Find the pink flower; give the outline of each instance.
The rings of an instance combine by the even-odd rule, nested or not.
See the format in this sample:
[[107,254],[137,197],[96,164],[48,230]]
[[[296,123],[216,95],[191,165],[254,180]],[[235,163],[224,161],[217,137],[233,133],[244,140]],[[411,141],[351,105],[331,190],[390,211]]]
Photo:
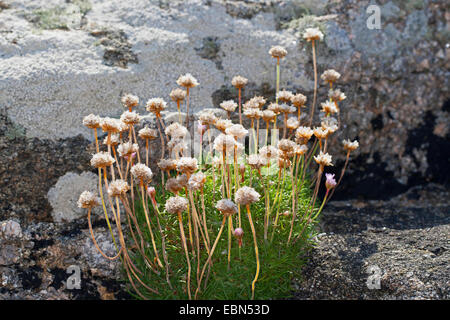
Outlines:
[[325,183],[327,190],[327,191],[335,187],[336,185],[337,184],[335,178],[334,180],[335,174],[332,174],[328,173],[324,175],[326,176],[326,181]]
[[233,235],[237,238],[239,246],[240,248],[242,245],[242,239],[244,232],[242,228],[237,228],[233,231]]
[[147,193],[150,198],[151,198],[153,205],[156,205],[156,198],[155,200],[156,191],[154,187],[149,187],[151,186],[147,187]]
[[[134,159],[136,155],[136,152],[134,152],[131,154],[131,158]],[[129,157],[128,156],[124,156],[124,159],[127,161],[129,161]]]
[[202,122],[200,121],[198,121],[198,124],[197,128],[198,132],[202,137],[205,132],[207,128],[207,126],[202,124]]

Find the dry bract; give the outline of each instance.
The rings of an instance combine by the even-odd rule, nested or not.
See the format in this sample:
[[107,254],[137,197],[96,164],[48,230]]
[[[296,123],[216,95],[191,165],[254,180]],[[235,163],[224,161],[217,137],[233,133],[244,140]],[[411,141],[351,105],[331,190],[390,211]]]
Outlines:
[[133,153],[137,153],[139,149],[139,145],[130,141],[118,145],[117,151],[118,151],[120,156],[123,157],[132,155]]
[[189,175],[195,172],[198,168],[197,160],[196,158],[186,157],[181,157],[177,162],[177,166],[176,170],[182,173],[185,173]]
[[294,106],[299,107],[300,107],[304,106],[307,100],[307,97],[304,95],[300,93],[299,94],[293,95],[291,98],[291,102]]
[[225,133],[232,136],[236,139],[241,139],[247,135],[248,134],[248,130],[245,129],[242,125],[238,124],[234,124],[225,130]]
[[161,98],[153,98],[148,100],[146,106],[146,110],[154,114],[158,117],[160,116],[160,112],[167,108],[167,105],[165,101]]
[[121,120],[112,118],[106,117],[102,119],[101,124],[100,124],[103,131],[109,133],[116,133],[120,132],[121,128]]
[[292,92],[290,91],[284,90],[282,90],[278,92],[276,96],[280,101],[287,103],[291,102],[291,100],[293,97],[294,96]]
[[134,125],[139,123],[141,118],[138,113],[126,111],[121,115],[120,120],[123,122],[128,125]]

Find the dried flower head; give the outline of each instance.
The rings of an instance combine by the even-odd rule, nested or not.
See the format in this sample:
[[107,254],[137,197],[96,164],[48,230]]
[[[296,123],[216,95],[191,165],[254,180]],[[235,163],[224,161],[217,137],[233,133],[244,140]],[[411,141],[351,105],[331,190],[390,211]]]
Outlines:
[[256,106],[260,109],[265,105],[266,101],[266,99],[264,97],[260,96],[255,96],[248,101],[250,102]]
[[280,101],[287,103],[291,102],[291,100],[293,97],[294,96],[292,92],[290,91],[284,90],[280,90],[276,95],[277,99]]
[[197,160],[196,158],[186,157],[181,157],[181,158],[177,160],[177,168],[176,168],[178,172],[185,173],[189,175],[193,173],[198,169]]
[[184,154],[186,150],[187,152],[188,147],[186,143],[183,139],[179,138],[175,138],[175,139],[170,140],[167,145],[169,150],[174,153],[177,154]]
[[223,153],[224,152],[231,152],[236,144],[236,141],[232,135],[224,134],[219,134],[214,141],[214,149],[219,152]]
[[125,194],[129,190],[129,186],[127,182],[123,180],[120,179],[116,179],[109,184],[108,193],[111,197],[118,197]]
[[253,155],[249,155],[247,161],[249,165],[252,169],[259,170],[264,164],[264,163],[260,156],[256,154],[251,154]]
[[166,183],[165,185],[165,189],[175,194],[178,194],[184,187],[179,181],[177,178],[169,178]]
[[279,104],[275,103],[271,103],[268,107],[268,111],[269,110],[275,113],[275,114],[279,114],[281,111],[281,106]]
[[235,200],[238,204],[245,205],[249,205],[260,200],[260,194],[252,188],[247,186],[244,186],[237,190],[235,194]]
[[133,165],[130,171],[134,178],[145,183],[147,183],[151,182],[153,175],[151,169],[144,164],[139,163],[134,165]]
[[334,82],[336,82],[340,77],[341,76],[339,72],[338,72],[333,69],[329,69],[325,71],[324,71],[320,78],[325,82],[327,82],[331,84]]
[[127,111],[126,111],[121,115],[120,119],[122,122],[128,125],[135,125],[139,123],[141,119],[141,118],[138,113]]
[[157,130],[149,128],[147,126],[138,131],[138,136],[142,139],[149,140],[153,140],[157,138],[158,136]]
[[287,128],[291,130],[296,130],[299,126],[299,120],[298,122],[297,118],[292,117],[287,120]]
[[224,133],[227,128],[233,125],[232,121],[228,119],[218,119],[215,124],[215,127],[220,131]]
[[222,199],[218,201],[216,205],[216,209],[218,210],[226,217],[230,216],[234,214],[238,211],[238,207],[237,206],[232,200],[228,199]]
[[284,47],[280,46],[274,46],[269,50],[269,54],[274,58],[280,59],[285,57],[287,55],[287,51]]
[[273,122],[275,120],[276,116],[275,112],[274,112],[270,110],[264,110],[262,113],[262,119],[266,122]]
[[213,112],[209,111],[204,111],[199,114],[199,119],[203,125],[213,125],[216,123],[217,119]]
[[296,138],[298,143],[304,144],[310,139],[313,134],[313,130],[311,128],[302,126],[296,129]]
[[173,196],[175,197],[170,197],[166,202],[165,207],[167,212],[170,213],[175,214],[179,214],[186,210],[187,210],[188,205],[188,201],[186,198],[178,196]]
[[158,162],[158,166],[162,171],[167,172],[171,170],[175,170],[176,168],[176,160],[172,159],[162,159]]
[[352,142],[348,139],[349,140],[343,140],[343,145],[345,150],[350,151],[348,152],[356,150],[359,146],[359,144],[357,140],[356,140]]
[[90,162],[93,167],[98,168],[104,168],[112,165],[113,163],[114,165],[115,159],[107,152],[99,152],[95,154],[92,157]]
[[285,104],[281,104],[279,110],[282,113],[289,114],[287,113],[292,113],[296,111],[296,108],[292,106]]
[[225,134],[233,136],[236,139],[240,139],[244,137],[248,134],[248,130],[245,129],[242,125],[238,124],[234,124],[225,130]]
[[300,93],[299,94],[293,95],[291,99],[291,103],[296,107],[304,107],[307,100],[307,97],[304,95]]
[[248,79],[244,77],[240,76],[234,76],[232,80],[232,85],[238,89],[245,87],[245,86],[248,82]]
[[121,157],[130,156],[134,153],[137,153],[139,149],[139,148],[138,144],[134,143],[134,144],[130,141],[128,141],[120,144],[117,149],[118,152]]
[[294,149],[296,145],[295,142],[292,141],[288,139],[283,139],[279,141],[277,146],[279,150],[280,150],[284,152],[293,152]]
[[339,111],[336,107],[335,103],[330,101],[326,101],[325,103],[321,103],[322,111],[323,112],[326,114],[329,114],[338,113]]
[[232,100],[226,100],[228,101],[223,101],[220,105],[220,107],[224,109],[225,111],[230,112],[234,112],[235,110],[238,106],[239,105]]
[[244,108],[244,115],[250,119],[256,119],[261,117],[262,116],[262,112],[257,108]]
[[268,160],[268,161],[272,160],[277,159],[278,155],[278,149],[270,145],[269,146],[265,146],[260,149],[259,152],[260,156],[264,159]]
[[324,152],[320,151],[319,155],[313,157],[316,162],[317,163],[322,166],[332,166],[332,156],[327,153],[322,153]]
[[335,174],[326,173],[325,176],[326,176],[326,180],[325,185],[326,185],[326,189],[329,190],[335,187],[337,183],[335,179],[334,180]]
[[321,127],[328,132],[328,135],[333,133],[337,131],[338,129],[338,122],[335,118],[331,117],[324,117],[321,122]]
[[203,187],[206,182],[206,176],[203,172],[199,171],[191,176],[189,179],[188,183],[188,187],[193,190],[197,190],[203,188]]
[[243,104],[243,108],[244,110],[251,109],[259,109],[259,103],[256,101],[251,99],[249,100]]
[[160,112],[167,108],[167,105],[163,98],[153,98],[148,100],[146,106],[146,110],[154,114],[158,117],[161,117]]
[[165,132],[166,135],[171,137],[173,139],[183,139],[188,133],[188,129],[177,122],[175,122],[170,125],[166,127]]
[[303,38],[307,40],[308,41],[318,40],[322,41],[324,36],[322,32],[317,28],[307,28],[303,34]]
[[315,129],[314,127],[313,134],[314,134],[316,138],[320,139],[324,139],[328,137],[328,130],[321,127],[316,127]]
[[196,78],[191,75],[192,74],[188,73],[184,75],[182,75],[176,80],[177,84],[183,87],[188,88],[192,88],[198,86],[199,84]]
[[281,168],[289,168],[291,165],[291,161],[287,158],[278,158],[278,167]]
[[126,107],[132,109],[130,108],[136,107],[139,103],[139,99],[138,97],[131,94],[125,94],[121,99],[122,104]]
[[90,209],[99,205],[99,203],[98,199],[92,192],[88,191],[83,191],[80,195],[77,203],[79,208],[83,208]]
[[181,188],[187,187],[188,182],[188,178],[186,174],[184,173],[179,175],[178,174],[177,179],[178,183],[183,187]]
[[89,114],[89,115],[84,117],[83,120],[83,125],[89,128],[94,129],[99,128],[101,123],[101,117],[98,116],[93,114]]
[[104,138],[103,143],[105,145],[109,145],[114,146],[118,144],[119,144],[120,140],[119,134],[111,134],[108,138],[108,136]]
[[186,91],[182,89],[178,88],[177,88],[173,90],[172,90],[169,95],[172,100],[176,102],[183,102],[186,97]]
[[346,99],[346,95],[338,89],[334,89],[336,90],[331,90],[329,91],[329,95],[330,99],[331,99],[335,102],[340,102]]
[[109,118],[111,117],[106,117],[101,120],[101,124],[100,124],[103,131],[109,133],[116,133],[120,132],[121,126],[121,122],[119,119]]
[[303,155],[307,152],[308,148],[307,145],[303,144],[301,145],[297,145],[294,149],[295,154],[297,154],[299,156]]

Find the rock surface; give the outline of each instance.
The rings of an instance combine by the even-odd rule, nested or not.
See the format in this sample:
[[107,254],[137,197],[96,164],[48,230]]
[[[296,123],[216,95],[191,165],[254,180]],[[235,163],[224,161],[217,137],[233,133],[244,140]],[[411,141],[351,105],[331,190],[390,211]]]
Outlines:
[[[331,202],[322,217],[321,226],[325,233],[319,234],[317,246],[308,254],[309,260],[306,267],[302,272],[302,278],[297,280],[295,296],[298,299],[450,299],[450,215],[449,191],[436,186],[430,186],[426,189],[416,188],[411,190],[403,196],[386,202],[374,201],[363,203],[354,201],[346,202]],[[432,192],[435,199],[429,199]]]
[[[342,106],[341,120],[345,130],[330,144],[336,172],[341,169],[343,157],[337,145],[344,138],[359,139],[361,148],[353,154],[347,174],[334,198],[386,199],[415,185],[434,182],[449,186],[449,58],[446,1],[418,1],[378,0],[381,11],[381,29],[368,30],[366,7],[374,1],[361,1],[201,0],[148,2],[143,0],[2,0],[0,4],[0,190],[0,221],[14,221],[20,225],[22,240],[7,240],[1,250],[1,274],[14,290],[0,289],[0,293],[10,298],[28,297],[33,298],[56,296],[71,298],[84,296],[63,290],[61,283],[67,264],[48,270],[38,265],[39,255],[30,249],[35,235],[62,248],[61,256],[69,262],[83,253],[67,249],[71,240],[88,247],[84,215],[76,208],[67,177],[89,177],[95,174],[89,164],[90,155],[94,152],[93,136],[81,123],[82,117],[90,113],[119,117],[123,109],[119,98],[125,93],[134,93],[141,98],[139,113],[146,114],[143,107],[147,99],[160,96],[169,101],[168,93],[176,86],[175,81],[180,74],[190,72],[199,80],[200,86],[192,90],[191,108],[193,114],[207,108],[217,108],[222,100],[236,99],[237,91],[230,83],[233,76],[239,74],[249,78],[249,83],[243,92],[244,100],[261,93],[273,100],[275,77],[274,60],[266,53],[272,45],[281,44],[290,52],[282,64],[281,88],[305,93],[312,101],[313,79],[311,48],[299,36],[306,27],[313,25],[322,28],[327,35],[317,50],[319,73],[331,67],[341,72],[340,88],[348,95]],[[105,275],[95,278],[84,255],[82,271],[90,293],[85,297],[99,297],[98,292],[117,285]],[[177,119],[176,107],[171,101],[166,120]],[[372,222],[372,211],[368,209],[366,221],[359,221],[361,226]],[[160,157],[156,141],[152,147],[152,157]],[[327,87],[320,85],[319,98],[326,95]],[[18,230],[13,222],[8,222],[8,230]],[[356,219],[356,213],[350,211],[348,219]],[[47,286],[52,276],[58,284]],[[144,122],[155,125],[150,116]]]

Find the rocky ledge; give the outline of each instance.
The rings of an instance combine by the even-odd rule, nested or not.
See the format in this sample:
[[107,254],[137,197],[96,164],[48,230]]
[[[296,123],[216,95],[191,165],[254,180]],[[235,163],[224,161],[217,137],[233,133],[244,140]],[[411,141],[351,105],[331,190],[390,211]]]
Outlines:
[[330,202],[322,218],[321,227],[324,233],[319,234],[316,245],[308,254],[309,259],[300,279],[296,280],[295,299],[450,299],[450,218],[450,209],[449,194],[446,189],[437,185],[430,185],[425,188],[416,186],[404,194],[388,201],[371,201],[367,202],[351,201]]

